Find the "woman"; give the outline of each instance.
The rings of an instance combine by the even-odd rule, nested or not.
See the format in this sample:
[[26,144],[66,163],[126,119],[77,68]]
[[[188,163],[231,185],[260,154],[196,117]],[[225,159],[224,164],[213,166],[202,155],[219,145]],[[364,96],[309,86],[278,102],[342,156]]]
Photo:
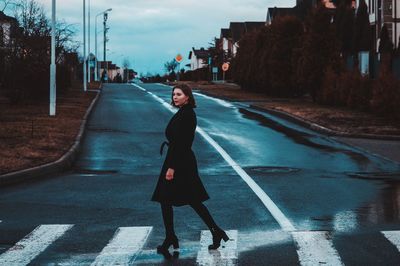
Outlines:
[[184,85],[175,86],[172,91],[172,105],[179,108],[178,112],[172,117],[167,126],[165,132],[168,142],[164,142],[161,146],[160,154],[162,154],[164,145],[168,145],[168,151],[151,201],[160,202],[166,235],[164,242],[156,249],[161,252],[167,250],[172,244],[174,248],[179,248],[178,239],[174,232],[173,217],[173,210],[172,206],[177,206],[190,205],[202,219],[208,227],[211,232],[213,239],[213,243],[207,248],[212,249],[217,249],[220,245],[221,240],[227,241],[229,239],[225,232],[217,226],[206,207],[202,202],[210,198],[209,197],[198,175],[197,162],[194,154],[191,148],[194,138],[197,122],[196,115],[193,109],[196,105],[191,88],[183,84]]

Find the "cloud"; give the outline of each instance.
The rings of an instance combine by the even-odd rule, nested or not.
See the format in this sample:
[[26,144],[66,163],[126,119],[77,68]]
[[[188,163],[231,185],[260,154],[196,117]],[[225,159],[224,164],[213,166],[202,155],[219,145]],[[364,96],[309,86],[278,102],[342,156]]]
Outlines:
[[[120,65],[125,56],[131,61],[131,65],[139,72],[155,72],[164,73],[163,66],[165,62],[172,59],[176,53],[181,53],[185,59],[183,65],[188,63],[187,57],[192,47],[208,47],[209,42],[220,33],[220,29],[229,26],[230,21],[265,21],[268,7],[280,6],[289,7],[296,5],[294,0],[271,1],[259,0],[205,0],[201,1],[193,0],[116,0],[112,1],[104,0],[91,0],[91,47],[94,51],[94,24],[96,15],[109,8],[113,9],[109,15],[108,25],[110,28],[108,36],[110,40],[107,44],[109,51],[108,58]],[[76,24],[78,29],[81,30],[83,17],[83,0],[57,0],[57,19],[64,19],[67,23]],[[44,5],[50,18],[51,1],[47,0],[36,0]],[[102,50],[102,33],[98,37],[99,55]],[[102,17],[98,15],[98,31],[102,30]],[[82,41],[82,34],[79,30],[76,37],[78,41]],[[90,0],[86,0],[87,5]]]

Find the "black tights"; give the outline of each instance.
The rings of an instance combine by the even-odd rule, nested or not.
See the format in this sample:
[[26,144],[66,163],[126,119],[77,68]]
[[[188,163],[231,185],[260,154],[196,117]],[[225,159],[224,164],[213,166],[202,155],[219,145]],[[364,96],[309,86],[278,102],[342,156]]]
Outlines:
[[[163,219],[166,233],[166,237],[176,236],[175,235],[173,220],[173,209],[171,204],[166,204],[162,203],[161,206]],[[217,228],[217,226],[215,222],[209,212],[207,208],[202,202],[197,202],[199,203],[193,203],[189,205],[193,208],[210,230],[213,228]]]

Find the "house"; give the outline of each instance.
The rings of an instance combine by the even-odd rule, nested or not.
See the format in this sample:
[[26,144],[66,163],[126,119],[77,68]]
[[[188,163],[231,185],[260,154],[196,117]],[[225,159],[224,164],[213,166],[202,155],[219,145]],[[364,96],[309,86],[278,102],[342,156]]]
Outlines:
[[232,55],[231,56],[232,46],[233,45],[232,42],[231,33],[229,28],[221,28],[220,36],[219,41],[219,49],[223,51],[223,61],[230,60]]
[[124,76],[124,80],[126,80],[125,75],[127,75],[128,80],[132,80],[136,78],[136,75],[139,74],[132,69],[128,69],[127,71],[125,70],[123,71],[124,75],[122,76]]
[[107,74],[107,80],[110,82],[115,78],[118,72],[119,69],[120,68],[115,65],[117,64],[113,64],[112,61],[98,61],[100,68],[100,77],[103,77],[103,73]]
[[381,30],[384,24],[388,29],[389,35],[395,48],[399,46],[400,28],[400,2],[397,0],[365,0],[368,7],[369,17],[370,22],[373,29],[374,49],[377,53],[379,46],[379,37]]
[[246,22],[230,22],[229,29],[223,28],[222,27],[220,37],[221,41],[221,45],[224,52],[224,60],[229,61],[231,60],[231,58],[236,56],[239,46],[239,42],[245,34],[247,34],[260,28],[265,26],[265,22],[248,21]]
[[209,51],[204,49],[205,48],[198,49],[194,49],[196,48],[192,47],[192,51],[190,51],[188,59],[190,60],[190,70],[194,70],[208,66],[208,61],[210,57],[211,56]]
[[270,25],[272,22],[274,18],[281,16],[296,16],[298,15],[297,10],[296,8],[280,7],[275,7],[273,8],[268,8],[266,19],[266,25]]
[[[266,20],[266,24],[269,25],[272,23],[273,19],[279,16],[295,16],[304,21],[309,11],[319,3],[320,3],[326,8],[332,12],[333,16],[337,7],[332,0],[296,0],[296,6],[291,8],[287,7],[279,7],[269,8],[267,12]],[[352,0],[352,7],[356,9],[356,0]]]
[[246,29],[244,23],[245,22],[230,22],[230,26],[229,28],[231,32],[232,48],[232,57],[234,57],[236,56],[239,45],[239,42],[242,37],[243,36],[244,36]]
[[15,18],[5,15],[1,10],[0,13],[0,49],[5,48],[11,45],[13,37],[13,34],[18,26],[18,22]]

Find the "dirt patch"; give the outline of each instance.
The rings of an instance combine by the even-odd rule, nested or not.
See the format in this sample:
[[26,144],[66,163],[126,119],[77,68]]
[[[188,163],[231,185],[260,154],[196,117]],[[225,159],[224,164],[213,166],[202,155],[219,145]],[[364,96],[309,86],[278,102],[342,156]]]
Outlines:
[[384,118],[371,113],[358,111],[342,107],[323,106],[313,103],[309,97],[305,97],[298,99],[274,98],[241,89],[238,85],[230,83],[220,84],[214,84],[207,82],[183,82],[195,89],[197,89],[209,95],[234,101],[244,101],[259,107],[272,109],[282,111],[327,128],[337,131],[353,134],[366,134],[389,135],[395,135],[400,136],[400,121]]
[[49,117],[49,103],[29,103],[13,105],[1,98],[0,105],[0,174],[3,174],[40,165],[57,160],[65,154],[73,144],[78,133],[83,118],[92,101],[96,97],[96,92],[86,92],[76,89],[72,89],[63,95],[57,95],[56,117]]

